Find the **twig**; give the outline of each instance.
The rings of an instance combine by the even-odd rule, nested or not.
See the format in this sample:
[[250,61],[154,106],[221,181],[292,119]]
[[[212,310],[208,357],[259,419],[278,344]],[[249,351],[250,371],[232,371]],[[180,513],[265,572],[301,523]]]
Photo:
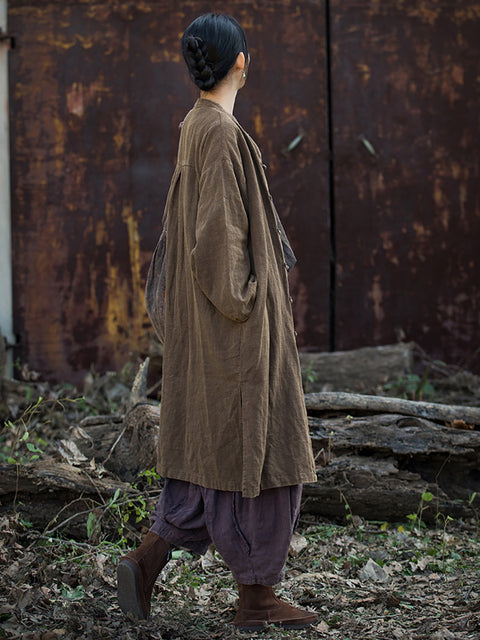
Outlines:
[[[65,525],[69,522],[74,519],[78,516],[89,514],[93,509],[90,509],[78,512],[70,516],[52,529],[48,531],[48,526],[56,520],[62,511],[63,511],[76,502],[83,500],[87,500],[87,498],[83,498],[83,492],[82,496],[72,501],[63,507],[57,514],[50,522],[44,530],[42,535],[47,535],[49,532],[52,533]],[[128,493],[123,499],[115,503],[118,507],[130,501],[133,497]],[[104,514],[112,505],[110,504],[97,505],[96,508],[103,509]],[[154,496],[151,496],[147,491],[148,497],[153,499]],[[137,495],[141,492],[136,491]]]
[[[80,542],[73,540],[54,537],[39,534],[36,539],[45,540],[51,542],[55,542],[61,544],[68,544],[75,547],[82,548],[97,552],[99,545],[92,545],[88,543]],[[32,532],[28,532],[22,535],[28,536],[30,539],[32,536]]]
[[20,466],[17,462],[16,467],[16,479],[15,492],[13,504],[13,510],[15,513],[16,509],[16,505],[18,493],[19,485],[19,466]]
[[97,486],[92,478],[87,472],[85,469],[82,469],[83,472],[87,477],[90,481],[96,492],[103,504],[104,505],[106,505],[105,501]]
[[152,395],[154,391],[161,387],[162,383],[162,379],[160,379],[146,391],[147,398]]
[[[48,524],[44,530],[42,535],[46,535],[48,532],[48,527],[57,520],[58,517],[63,511],[77,502],[84,501],[83,492],[82,495],[69,503],[60,509],[60,510],[52,520]],[[89,509],[84,511],[78,512],[69,517],[64,521],[52,529],[51,532],[53,532],[57,530],[73,519],[80,515],[84,515],[85,514],[90,513],[91,509]]]
[[102,464],[105,465],[108,461],[110,458],[116,446],[123,436],[127,428],[127,424],[125,426],[115,441],[112,445],[107,456],[103,462]]

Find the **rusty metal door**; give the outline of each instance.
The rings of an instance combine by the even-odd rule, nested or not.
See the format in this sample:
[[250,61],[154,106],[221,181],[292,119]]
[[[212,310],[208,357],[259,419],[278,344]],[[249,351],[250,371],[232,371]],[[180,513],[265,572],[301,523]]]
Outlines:
[[276,204],[300,260],[292,284],[301,344],[322,349],[328,348],[329,260],[329,229],[325,63],[325,26],[323,2],[249,1],[212,3],[159,1],[130,2],[89,0],[10,0],[9,7],[10,30],[16,35],[16,51],[10,56],[15,321],[19,358],[52,379],[79,381],[90,366],[100,370],[120,368],[132,354],[145,351],[151,331],[144,309],[143,291],[147,268],[160,228],[163,206],[175,159],[179,124],[197,96],[180,56],[179,39],[185,27],[199,14],[215,8],[234,14],[245,26],[252,56],[248,87],[239,94],[235,114],[262,147]]
[[480,128],[480,1],[408,0],[401,2],[331,0],[330,19],[335,216],[336,250],[335,328],[337,349],[349,349],[360,345],[393,343],[400,337],[415,341],[436,357],[480,370],[480,148],[478,139]]
[[14,318],[21,359],[51,378],[78,381],[91,365],[101,371],[122,366],[133,353],[145,352],[151,331],[143,306],[143,287],[150,256],[159,233],[163,205],[175,159],[179,124],[197,96],[180,58],[179,37],[186,25],[200,13],[216,9],[233,13],[245,26],[253,59],[247,87],[237,96],[236,115],[262,147],[272,192],[300,262],[291,275],[299,348],[314,350],[339,349],[394,342],[400,338],[417,341],[434,356],[480,369],[480,273],[477,244],[480,235],[479,66],[480,1],[409,0],[393,3],[365,0],[203,2],[64,0],[10,0],[9,29],[16,37],[16,50],[10,54],[13,224]]

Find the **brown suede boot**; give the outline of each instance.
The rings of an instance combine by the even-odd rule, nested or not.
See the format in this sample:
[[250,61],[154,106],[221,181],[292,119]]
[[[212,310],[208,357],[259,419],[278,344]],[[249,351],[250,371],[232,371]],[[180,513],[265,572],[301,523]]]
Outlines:
[[149,531],[139,547],[121,558],[117,568],[117,594],[120,607],[124,613],[131,613],[139,619],[147,619],[150,613],[152,592],[157,577],[170,558],[170,544],[155,533]]
[[272,587],[260,585],[246,585],[238,584],[239,592],[239,604],[234,623],[241,631],[254,631],[269,624],[292,629],[299,629],[304,628],[315,622],[318,618],[317,614],[294,607],[279,599],[275,594]]

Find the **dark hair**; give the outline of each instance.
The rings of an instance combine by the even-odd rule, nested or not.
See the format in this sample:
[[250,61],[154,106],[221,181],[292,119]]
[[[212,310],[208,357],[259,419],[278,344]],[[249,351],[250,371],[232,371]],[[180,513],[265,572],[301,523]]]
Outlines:
[[226,76],[234,64],[239,53],[243,52],[248,60],[248,48],[244,30],[236,20],[228,15],[209,13],[201,16],[191,23],[182,36],[182,52],[186,63],[195,84],[203,91],[209,91]]

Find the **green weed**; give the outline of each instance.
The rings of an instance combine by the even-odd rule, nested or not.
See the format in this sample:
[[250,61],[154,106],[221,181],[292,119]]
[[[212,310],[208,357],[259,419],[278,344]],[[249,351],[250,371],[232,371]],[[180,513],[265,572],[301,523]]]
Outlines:
[[433,500],[434,496],[431,492],[425,491],[427,492],[422,493],[421,498],[418,509],[416,513],[407,515],[407,517],[410,521],[412,530],[416,528],[419,530],[423,527],[426,527],[425,523],[421,520],[424,512],[428,507],[430,502]]
[[394,395],[408,399],[421,401],[432,399],[435,394],[435,388],[428,379],[430,368],[431,367],[427,366],[421,377],[417,374],[409,374],[399,377],[395,382],[387,383],[384,387],[385,391],[391,392]]
[[318,378],[318,374],[313,368],[313,364],[311,361],[303,371],[302,374],[304,386],[304,390],[307,394],[311,390],[313,384],[314,385]]
[[[66,403],[76,403],[84,398],[68,398],[51,400],[40,397],[34,402],[30,403],[18,418],[14,420],[8,419],[4,420],[0,433],[0,462],[21,465],[36,461],[43,455],[47,443],[37,432],[49,422],[41,419],[47,411],[59,410],[65,411]],[[28,392],[31,387],[26,387]]]

